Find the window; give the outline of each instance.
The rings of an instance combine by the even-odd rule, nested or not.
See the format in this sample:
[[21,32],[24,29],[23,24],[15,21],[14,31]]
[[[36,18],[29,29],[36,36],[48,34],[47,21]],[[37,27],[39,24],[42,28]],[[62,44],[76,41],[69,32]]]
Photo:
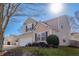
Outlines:
[[35,34],[35,40],[38,41],[45,41],[47,37],[47,32],[45,32],[41,33]]
[[43,41],[44,41],[46,37],[46,33],[45,32],[40,35],[42,36],[41,39]]
[[37,40],[40,40],[40,34],[37,35]]
[[26,26],[26,30],[31,31],[32,31],[33,27],[32,28],[32,24],[29,24]]
[[61,29],[63,29],[63,25],[61,25]]
[[44,41],[46,40],[47,36],[47,32],[43,32],[41,35],[41,40]]
[[26,28],[26,33],[28,29],[27,30],[27,25]]
[[46,32],[46,39],[48,35],[48,32]]
[[66,41],[64,38],[63,40],[64,44]]
[[40,34],[35,33],[35,41],[39,41],[40,39]]
[[35,33],[35,41],[37,41],[37,33]]
[[46,35],[45,31],[44,33],[41,33],[41,36],[45,36]]
[[15,41],[18,42],[18,40]]
[[46,39],[46,37],[42,36],[41,39],[43,41],[47,40]]

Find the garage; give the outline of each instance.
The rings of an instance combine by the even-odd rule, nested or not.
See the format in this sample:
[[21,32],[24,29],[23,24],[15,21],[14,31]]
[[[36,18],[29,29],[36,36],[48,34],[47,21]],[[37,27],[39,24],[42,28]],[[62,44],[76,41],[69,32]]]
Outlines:
[[32,39],[33,38],[28,38],[26,39],[20,39],[19,42],[19,46],[24,46],[28,44],[33,42]]

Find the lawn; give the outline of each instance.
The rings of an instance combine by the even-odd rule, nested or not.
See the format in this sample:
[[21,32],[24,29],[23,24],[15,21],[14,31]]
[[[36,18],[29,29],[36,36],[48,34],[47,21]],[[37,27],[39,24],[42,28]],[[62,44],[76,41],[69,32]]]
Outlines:
[[22,51],[27,52],[28,51],[32,53],[33,55],[42,56],[79,56],[79,48],[67,47],[55,48],[42,48],[30,47],[26,47],[28,48],[22,47],[24,48],[19,48],[13,49],[11,50],[15,52],[18,51]]

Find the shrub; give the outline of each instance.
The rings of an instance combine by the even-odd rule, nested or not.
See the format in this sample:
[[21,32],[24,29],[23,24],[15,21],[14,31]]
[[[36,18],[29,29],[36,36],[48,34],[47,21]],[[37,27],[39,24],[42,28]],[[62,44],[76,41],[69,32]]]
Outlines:
[[47,47],[47,44],[45,42],[39,42],[38,45],[39,43],[39,47],[45,47],[43,48]]
[[30,43],[26,46],[31,47],[33,45]]
[[51,36],[48,36],[46,40],[49,45],[54,47],[58,47],[59,43],[59,39],[58,36],[54,35],[49,35]]
[[32,43],[32,46],[36,46],[36,43]]
[[25,47],[28,47],[28,44],[26,44]]
[[34,47],[38,46],[38,43],[34,43],[36,42],[32,43],[32,47],[33,45]]
[[40,42],[38,43],[35,42],[31,44],[31,46],[36,47],[47,47],[47,44],[43,42]]

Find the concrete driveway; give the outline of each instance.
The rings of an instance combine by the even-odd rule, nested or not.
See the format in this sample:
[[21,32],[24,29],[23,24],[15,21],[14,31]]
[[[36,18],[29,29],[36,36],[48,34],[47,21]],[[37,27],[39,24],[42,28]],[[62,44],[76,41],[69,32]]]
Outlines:
[[19,46],[13,45],[3,45],[3,50],[9,50],[17,47]]

